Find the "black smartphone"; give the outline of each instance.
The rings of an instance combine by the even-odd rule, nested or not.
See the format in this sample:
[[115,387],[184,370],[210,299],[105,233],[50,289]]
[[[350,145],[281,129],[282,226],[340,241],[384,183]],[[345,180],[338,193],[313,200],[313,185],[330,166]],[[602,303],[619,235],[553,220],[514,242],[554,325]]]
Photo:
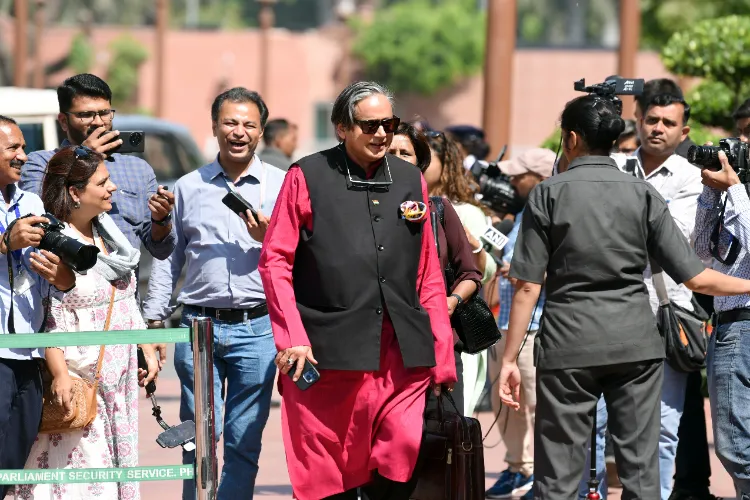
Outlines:
[[173,448],[185,445],[195,439],[195,424],[193,420],[188,420],[163,432],[157,437],[156,442],[163,448]]
[[230,191],[222,200],[223,203],[233,211],[239,215],[244,213],[249,209],[257,224],[259,220],[257,213],[252,205],[238,193],[234,191]]
[[[137,347],[138,364],[138,368],[148,371],[148,366],[146,361],[145,356],[141,347]],[[156,384],[153,380],[147,384],[145,388],[148,395],[156,393]]]
[[[313,364],[306,358],[304,366],[301,376],[295,383],[299,389],[303,391],[307,389],[320,379],[320,374]],[[296,368],[296,362],[292,369],[288,372],[288,376],[293,379]]]
[[110,150],[110,152],[123,154],[130,153],[143,153],[145,150],[145,133],[142,131],[120,131],[119,136],[114,139],[122,139],[122,144],[116,148]]

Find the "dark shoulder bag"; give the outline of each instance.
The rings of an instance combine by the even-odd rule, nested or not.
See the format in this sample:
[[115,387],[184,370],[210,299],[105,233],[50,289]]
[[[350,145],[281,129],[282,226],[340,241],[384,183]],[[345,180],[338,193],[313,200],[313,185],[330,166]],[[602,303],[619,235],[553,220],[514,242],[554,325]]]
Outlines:
[[[495,318],[486,302],[476,292],[472,297],[459,306],[451,317],[451,323],[463,345],[462,351],[471,354],[477,354],[489,348],[499,341],[501,337],[501,333],[497,325]],[[431,199],[436,208],[440,220],[441,226],[445,229],[443,198],[434,195]],[[455,281],[456,272],[449,263],[444,271],[446,280],[447,295],[450,294],[450,290]]]
[[666,362],[676,371],[686,373],[700,371],[705,365],[708,339],[707,334],[706,323],[708,316],[693,297],[691,304],[695,311],[684,308],[673,302],[669,298],[661,268],[652,259],[651,266],[653,283],[659,300],[659,308],[657,312],[657,325],[665,347]]

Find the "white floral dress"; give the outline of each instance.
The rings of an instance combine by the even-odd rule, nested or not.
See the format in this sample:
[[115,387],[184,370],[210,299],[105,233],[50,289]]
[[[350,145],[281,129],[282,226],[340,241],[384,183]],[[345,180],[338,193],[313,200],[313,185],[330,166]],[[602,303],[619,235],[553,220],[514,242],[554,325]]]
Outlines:
[[[138,465],[138,398],[136,345],[106,345],[97,396],[97,418],[83,430],[60,434],[39,434],[26,463],[26,469],[57,469],[133,467]],[[78,275],[75,288],[60,301],[53,299],[46,328],[51,332],[103,331],[112,291],[110,283],[92,268],[86,275]],[[78,484],[61,484],[19,485],[17,498],[25,500],[85,500],[90,499],[131,500],[140,498],[138,483],[82,483]],[[135,299],[136,281],[133,274],[129,281],[119,280],[114,282],[116,292],[109,330],[145,329],[145,325]],[[69,374],[93,380],[101,346],[64,347]],[[14,498],[11,490],[7,498]]]

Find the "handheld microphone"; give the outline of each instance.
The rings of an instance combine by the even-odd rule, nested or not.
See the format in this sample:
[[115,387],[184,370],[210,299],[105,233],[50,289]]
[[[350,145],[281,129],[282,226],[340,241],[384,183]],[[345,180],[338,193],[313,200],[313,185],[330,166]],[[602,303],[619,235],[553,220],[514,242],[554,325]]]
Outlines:
[[483,242],[483,248],[496,262],[498,266],[502,266],[502,259],[495,255],[495,252],[501,252],[502,250],[508,242],[507,236],[512,230],[514,226],[514,221],[507,219],[501,221],[487,227],[484,233],[480,237],[480,242]]

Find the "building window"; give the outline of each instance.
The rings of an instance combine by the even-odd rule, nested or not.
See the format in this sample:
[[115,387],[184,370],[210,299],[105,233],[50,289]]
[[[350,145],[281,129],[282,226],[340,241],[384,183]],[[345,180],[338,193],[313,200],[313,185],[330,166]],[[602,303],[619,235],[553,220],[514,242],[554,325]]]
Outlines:
[[329,103],[317,103],[315,106],[315,136],[317,140],[327,140],[336,138],[333,127],[330,121],[331,114],[333,105]]
[[517,37],[517,47],[522,48],[597,48],[608,49],[617,48],[619,43],[619,0],[518,0]]

